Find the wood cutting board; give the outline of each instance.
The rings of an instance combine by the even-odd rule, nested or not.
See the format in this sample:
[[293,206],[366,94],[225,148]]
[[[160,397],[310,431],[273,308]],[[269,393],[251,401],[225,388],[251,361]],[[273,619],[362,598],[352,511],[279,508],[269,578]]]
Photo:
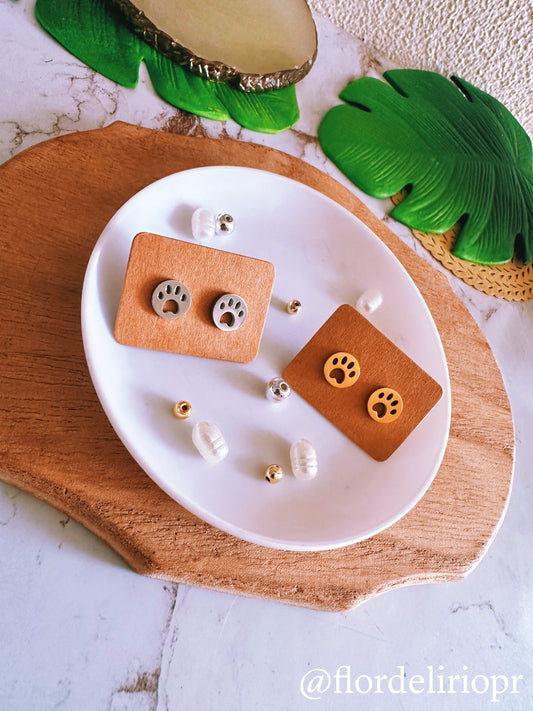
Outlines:
[[[266,147],[224,139],[184,137],[116,122],[108,128],[56,138],[28,149],[0,167],[1,252],[0,317],[0,478],[25,490],[71,516],[109,543],[136,572],[160,578],[325,610],[345,610],[377,594],[401,585],[459,579],[470,571],[488,547],[504,516],[512,479],[514,444],[510,407],[499,370],[484,337],[446,279],[396,237],[351,192],[320,171],[295,158]],[[431,487],[415,508],[395,525],[366,541],[336,551],[303,553],[279,551],[244,542],[214,528],[193,516],[161,491],[128,454],[103,413],[88,374],[81,341],[80,304],[85,267],[102,229],[122,204],[143,187],[171,173],[200,166],[223,164],[256,167],[293,178],[331,197],[365,222],[399,258],[423,294],[438,327],[449,366],[452,394],[451,432],[443,462]]]

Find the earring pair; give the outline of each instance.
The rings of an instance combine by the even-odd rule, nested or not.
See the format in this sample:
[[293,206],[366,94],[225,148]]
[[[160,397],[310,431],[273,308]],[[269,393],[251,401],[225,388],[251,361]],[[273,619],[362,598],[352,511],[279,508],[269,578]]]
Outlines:
[[[157,315],[165,319],[175,319],[185,316],[192,304],[192,296],[187,286],[178,280],[165,280],[157,285],[152,293],[152,308]],[[235,294],[225,293],[218,297],[211,308],[211,314],[214,325],[221,330],[228,331],[234,331],[242,326],[247,316],[248,310],[246,303],[243,298]]]
[[[335,352],[324,362],[323,373],[327,382],[335,388],[342,389],[350,387],[356,383],[359,378],[361,371],[359,363],[353,355],[347,352]],[[403,401],[401,396],[396,390],[386,387],[381,387],[371,393],[367,401],[367,412],[372,419],[379,423],[389,423],[395,421],[403,412]]]

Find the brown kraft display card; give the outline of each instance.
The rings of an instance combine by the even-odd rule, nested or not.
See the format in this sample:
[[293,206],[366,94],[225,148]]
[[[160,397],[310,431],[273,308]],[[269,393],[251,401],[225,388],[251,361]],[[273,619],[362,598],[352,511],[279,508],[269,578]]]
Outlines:
[[[284,370],[283,376],[294,390],[335,426],[375,460],[384,461],[398,448],[440,399],[443,391],[441,386],[400,349],[351,306],[346,304],[338,308]],[[360,375],[350,387],[335,387],[326,380],[323,367],[330,357],[337,352],[350,353],[360,365]],[[373,392],[382,388],[390,388],[400,394],[404,410],[391,422],[373,420],[367,412],[367,401]]]
[[[273,265],[269,262],[151,233],[139,233],[134,239],[130,253],[123,290],[115,323],[114,336],[119,343],[130,346],[243,363],[252,361],[258,352],[273,285],[275,273]],[[158,284],[169,279],[177,280],[187,287],[190,295],[190,308],[184,315],[174,319],[161,317],[152,308],[152,295]],[[247,307],[247,315],[241,326],[235,330],[221,330],[214,324],[211,314],[212,308],[217,299],[223,294],[235,294],[243,299]]]

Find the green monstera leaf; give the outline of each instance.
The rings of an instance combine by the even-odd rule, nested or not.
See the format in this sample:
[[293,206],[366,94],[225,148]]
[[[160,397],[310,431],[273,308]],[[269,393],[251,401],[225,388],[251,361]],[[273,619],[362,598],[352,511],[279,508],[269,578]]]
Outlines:
[[428,233],[443,233],[459,222],[462,226],[453,250],[455,256],[474,263],[496,265],[510,261],[514,254],[527,264],[533,260],[533,191],[532,146],[529,137],[509,111],[494,98],[463,80],[455,78],[451,81],[435,73],[418,70],[391,70],[384,74],[385,82],[368,77],[351,82],[339,96],[346,104],[333,107],[324,117],[319,128],[319,141],[324,152],[355,185],[374,197],[387,198],[406,188],[407,197],[391,210],[391,216],[410,227]]
[[177,107],[206,118],[223,121],[231,118],[245,128],[266,133],[276,133],[290,127],[298,120],[299,112],[294,86],[266,92],[256,92],[250,95],[224,84],[212,82],[192,74],[156,51],[124,26],[105,0],[36,0],[35,15],[40,24],[71,53],[99,73],[124,86],[133,88],[137,85],[140,62],[145,62],[155,90],[165,101]]

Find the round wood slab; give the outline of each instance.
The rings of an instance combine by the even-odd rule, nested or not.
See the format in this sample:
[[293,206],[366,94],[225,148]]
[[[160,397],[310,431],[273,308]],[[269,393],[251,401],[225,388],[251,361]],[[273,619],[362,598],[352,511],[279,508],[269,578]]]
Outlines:
[[[137,573],[320,609],[342,610],[399,585],[459,579],[471,570],[486,549],[504,517],[513,471],[513,431],[510,407],[499,371],[484,337],[446,279],[393,235],[348,189],[304,162],[269,148],[237,141],[184,137],[118,123],[104,129],[57,138],[28,149],[0,167],[2,281],[0,285],[0,478],[46,501],[84,524],[112,546]],[[303,553],[278,551],[243,542],[200,521],[164,494],[135,463],[114,433],[98,401],[87,370],[81,341],[80,300],[85,268],[94,245],[106,223],[125,201],[151,182],[183,169],[222,164],[258,167],[301,181],[339,202],[365,222],[396,254],[420,289],[435,319],[448,361],[452,392],[452,418],[450,436],[443,463],[430,489],[414,509],[398,523],[372,539],[332,552]]]

